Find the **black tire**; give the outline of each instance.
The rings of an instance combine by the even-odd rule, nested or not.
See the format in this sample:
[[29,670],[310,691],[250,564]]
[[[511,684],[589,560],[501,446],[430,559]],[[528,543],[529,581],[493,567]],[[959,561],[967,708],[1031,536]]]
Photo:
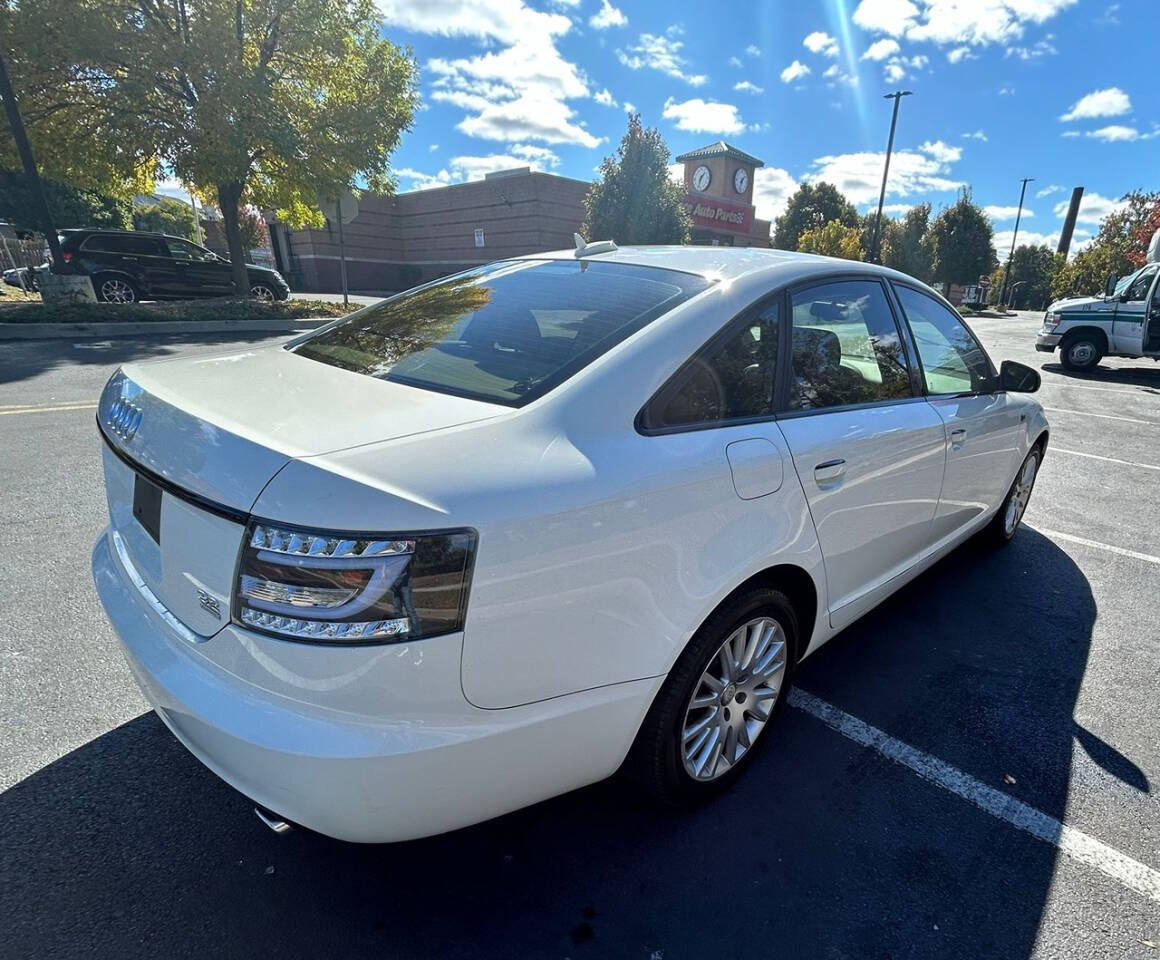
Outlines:
[[99,274],[91,278],[95,295],[100,302],[126,303],[141,302],[141,291],[131,279],[119,274]]
[[[1037,443],[1021,463],[1020,467],[997,512],[983,532],[983,538],[993,546],[1005,546],[1011,541],[1021,525],[1023,513],[1033,491],[1042,462],[1043,448]],[[1027,490],[1023,509],[1018,509],[1013,526],[1008,527],[1008,509],[1025,474],[1028,464],[1034,458],[1035,466],[1029,489]]]
[[[754,587],[732,598],[710,616],[693,637],[677,661],[657,695],[631,748],[624,771],[632,781],[653,797],[669,805],[682,806],[703,801],[728,788],[744,771],[771,736],[788,694],[798,645],[798,623],[792,604],[783,592],[765,587]],[[776,621],[785,637],[785,654],[780,686],[764,726],[743,755],[715,780],[697,780],[685,768],[682,738],[691,699],[700,687],[702,676],[723,645],[740,627],[761,616]]]
[[1078,372],[1086,372],[1095,368],[1103,358],[1104,352],[1104,344],[1097,335],[1085,333],[1078,333],[1064,339],[1060,348],[1060,356],[1063,367],[1069,371]]

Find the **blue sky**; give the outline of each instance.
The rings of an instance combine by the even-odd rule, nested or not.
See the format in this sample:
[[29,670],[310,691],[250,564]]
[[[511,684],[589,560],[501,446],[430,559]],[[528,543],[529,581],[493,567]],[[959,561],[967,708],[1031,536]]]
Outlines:
[[674,154],[723,138],[766,161],[756,180],[758,216],[773,217],[799,181],[829,179],[865,211],[876,202],[891,106],[881,95],[899,87],[915,92],[902,103],[887,199],[888,211],[898,216],[914,203],[950,204],[962,184],[992,213],[1000,248],[1010,241],[1021,176],[1031,176],[1020,238],[1055,243],[1071,186],[1084,185],[1087,193],[1075,239],[1082,243],[1126,190],[1160,188],[1160,109],[1156,71],[1160,26],[1159,0],[830,0],[634,3],[628,0],[379,0],[386,36],[412,47],[421,66],[422,109],[393,161],[401,191],[475,179],[491,170],[522,165],[589,180],[603,156],[615,149],[631,108],[662,132]]

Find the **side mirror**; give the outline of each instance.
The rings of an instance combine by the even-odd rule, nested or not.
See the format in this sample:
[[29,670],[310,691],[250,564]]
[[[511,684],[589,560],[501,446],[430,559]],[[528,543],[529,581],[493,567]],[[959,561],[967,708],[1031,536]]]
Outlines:
[[1010,392],[1033,393],[1037,391],[1041,384],[1041,378],[1039,373],[1029,366],[1010,360],[1006,360],[1001,363],[999,378],[1001,390]]
[[1109,274],[1105,285],[1105,289],[1104,293],[1105,297],[1110,297],[1113,295],[1116,283],[1118,279],[1117,275],[1113,274]]

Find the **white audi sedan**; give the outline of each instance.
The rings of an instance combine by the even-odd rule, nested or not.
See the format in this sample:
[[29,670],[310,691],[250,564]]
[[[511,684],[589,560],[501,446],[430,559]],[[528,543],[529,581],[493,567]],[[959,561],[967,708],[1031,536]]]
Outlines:
[[488,265],[406,292],[282,345],[126,365],[111,378],[98,404],[110,522],[93,551],[94,581],[137,681],[167,727],[200,761],[259,805],[259,815],[278,830],[293,822],[348,841],[399,841],[458,828],[603,779],[623,766],[651,793],[671,802],[696,801],[732,783],[769,739],[799,661],[975,533],[1003,544],[1016,533],[1047,445],[1048,422],[1033,399],[1039,375],[1011,361],[996,371],[977,339],[945,301],[916,280],[880,267],[777,251],[703,247],[620,248],[602,243]]

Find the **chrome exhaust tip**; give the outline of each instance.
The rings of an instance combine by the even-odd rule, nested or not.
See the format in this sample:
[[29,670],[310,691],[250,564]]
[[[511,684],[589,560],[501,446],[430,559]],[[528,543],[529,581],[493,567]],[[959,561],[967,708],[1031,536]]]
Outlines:
[[280,835],[288,833],[293,829],[290,823],[282,819],[272,812],[260,806],[254,806],[254,812],[259,820],[273,832]]

